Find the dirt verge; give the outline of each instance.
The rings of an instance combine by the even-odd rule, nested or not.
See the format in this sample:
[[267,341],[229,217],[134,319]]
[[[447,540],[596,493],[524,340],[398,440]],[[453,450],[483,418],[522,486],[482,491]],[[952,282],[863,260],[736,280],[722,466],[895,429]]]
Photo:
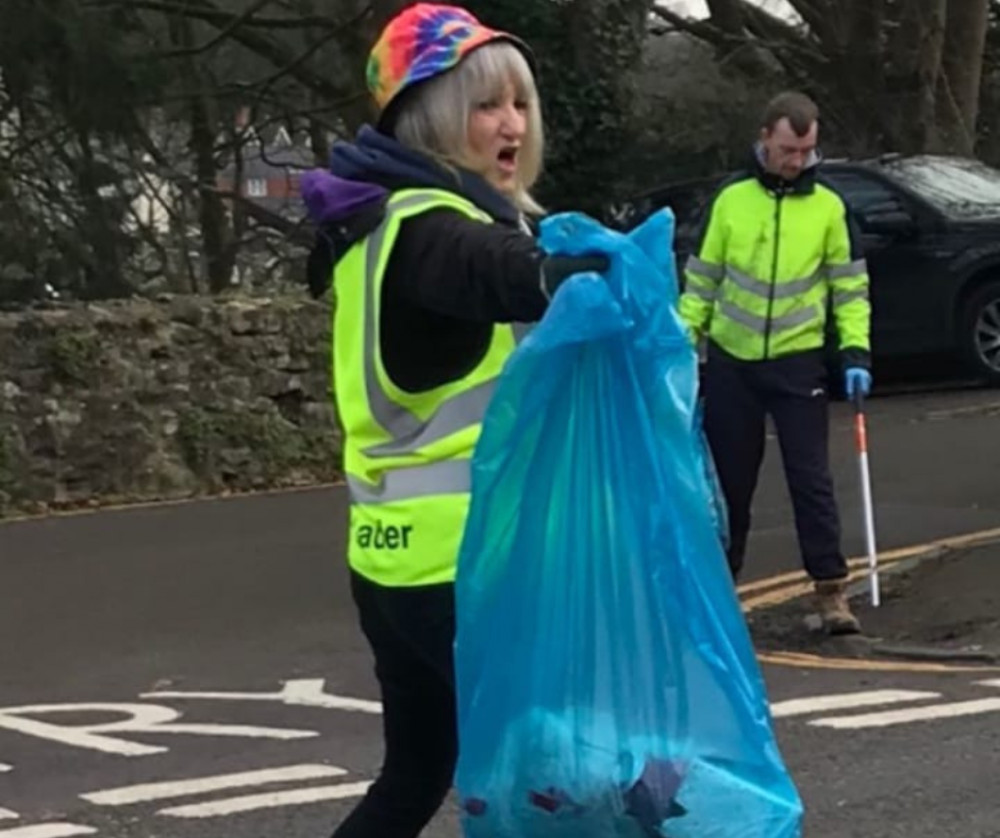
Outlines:
[[817,631],[810,596],[753,612],[747,616],[756,646],[763,651],[800,651],[861,657],[958,660],[1000,664],[1000,545],[990,545],[902,564],[881,575],[883,602],[877,610],[870,605],[866,581],[852,587],[852,605],[865,628],[862,638],[830,638]]

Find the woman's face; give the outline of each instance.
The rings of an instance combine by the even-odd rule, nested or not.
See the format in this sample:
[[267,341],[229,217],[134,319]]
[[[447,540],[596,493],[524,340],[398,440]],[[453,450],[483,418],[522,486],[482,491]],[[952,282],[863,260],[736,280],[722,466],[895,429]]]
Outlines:
[[481,175],[495,188],[503,194],[512,194],[517,187],[518,159],[527,129],[528,102],[517,95],[514,85],[508,81],[499,94],[487,101],[474,103],[468,125],[469,168]]

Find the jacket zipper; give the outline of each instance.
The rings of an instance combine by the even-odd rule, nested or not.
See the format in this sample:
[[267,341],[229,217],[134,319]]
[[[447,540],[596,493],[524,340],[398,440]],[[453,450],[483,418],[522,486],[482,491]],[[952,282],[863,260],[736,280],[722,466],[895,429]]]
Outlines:
[[767,360],[769,356],[769,351],[772,320],[778,265],[780,236],[781,232],[781,209],[784,195],[779,191],[776,195],[775,214],[775,224],[772,267],[765,330],[763,360]]

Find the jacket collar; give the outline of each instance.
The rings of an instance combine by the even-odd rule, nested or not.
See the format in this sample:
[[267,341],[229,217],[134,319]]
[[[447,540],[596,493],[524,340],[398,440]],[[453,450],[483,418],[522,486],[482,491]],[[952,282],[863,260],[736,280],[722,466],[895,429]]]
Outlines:
[[756,178],[766,190],[776,195],[809,195],[815,191],[818,169],[822,159],[818,152],[814,152],[801,173],[793,180],[787,180],[767,170],[765,164],[765,154],[762,144],[758,143],[753,147],[751,168]]
[[449,169],[426,156],[401,144],[392,137],[368,126],[362,126],[354,142],[337,142],[332,150],[330,170],[337,177],[390,191],[408,188],[439,188],[460,194],[490,215],[494,220],[511,225],[517,225],[520,216],[513,204],[497,191],[481,175],[459,168]]

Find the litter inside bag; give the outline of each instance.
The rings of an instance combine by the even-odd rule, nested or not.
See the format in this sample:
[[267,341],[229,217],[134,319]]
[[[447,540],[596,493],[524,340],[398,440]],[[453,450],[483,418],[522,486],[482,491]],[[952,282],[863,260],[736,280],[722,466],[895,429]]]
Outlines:
[[793,838],[800,834],[801,803],[776,747],[763,684],[720,542],[726,519],[700,426],[697,404],[697,360],[676,310],[677,286],[671,251],[673,216],[661,211],[626,237],[577,214],[556,216],[543,223],[541,242],[551,253],[608,253],[612,266],[606,277],[579,275],[562,284],[546,316],[515,351],[498,383],[474,458],[472,502],[458,570],[456,663],[461,747],[456,780],[467,838],[608,838]]

